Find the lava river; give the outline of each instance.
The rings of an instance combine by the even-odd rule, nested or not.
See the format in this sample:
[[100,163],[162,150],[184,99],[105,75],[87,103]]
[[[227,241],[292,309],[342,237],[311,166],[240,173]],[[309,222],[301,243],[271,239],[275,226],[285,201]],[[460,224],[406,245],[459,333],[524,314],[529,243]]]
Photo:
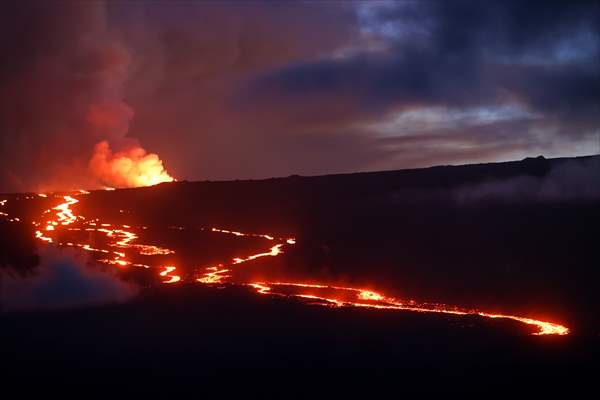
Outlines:
[[[140,234],[147,227],[113,224],[102,221],[97,217],[80,215],[74,211],[75,205],[79,202],[78,198],[89,193],[83,190],[69,195],[45,194],[37,195],[53,203],[51,207],[43,211],[38,219],[30,222],[34,226],[35,238],[48,245],[52,245],[77,248],[81,250],[95,253],[99,262],[122,268],[136,268],[155,269],[160,281],[166,284],[174,284],[190,279],[200,284],[211,285],[245,285],[261,295],[293,297],[303,299],[311,304],[332,307],[356,307],[407,311],[425,313],[438,313],[459,316],[474,315],[486,318],[514,320],[533,327],[536,335],[565,335],[569,333],[569,328],[556,323],[520,316],[505,314],[496,314],[474,309],[463,309],[443,304],[418,303],[413,301],[405,301],[371,290],[355,287],[344,287],[322,282],[241,281],[231,278],[234,270],[242,265],[264,257],[276,257],[282,254],[288,246],[296,245],[296,238],[281,238],[274,235],[247,233],[217,228],[203,229],[214,234],[257,238],[266,242],[266,246],[252,254],[241,255],[230,260],[213,266],[199,267],[193,277],[189,278],[182,276],[174,265],[156,265],[151,262],[143,263],[132,260],[147,256],[163,256],[176,253],[173,249],[140,242]],[[77,240],[59,241],[61,232],[77,232],[104,236],[105,241],[79,241],[80,236],[85,239],[86,235],[79,235]],[[14,223],[23,223],[24,218],[12,217],[7,213],[0,211],[0,216]],[[0,208],[4,208],[9,200],[0,200]],[[186,230],[185,226],[176,229]]]

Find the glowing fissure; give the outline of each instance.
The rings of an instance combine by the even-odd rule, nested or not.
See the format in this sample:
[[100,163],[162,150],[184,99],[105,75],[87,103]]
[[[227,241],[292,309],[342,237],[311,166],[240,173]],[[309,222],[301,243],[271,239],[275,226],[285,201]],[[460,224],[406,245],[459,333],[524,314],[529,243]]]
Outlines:
[[[251,255],[233,258],[229,264],[221,264],[204,268],[202,273],[194,279],[198,282],[211,285],[240,284],[253,288],[258,294],[301,298],[315,304],[331,307],[357,307],[455,315],[462,316],[471,315],[495,319],[507,319],[516,321],[537,328],[536,335],[567,335],[570,329],[559,324],[514,315],[489,313],[484,311],[463,309],[442,304],[419,303],[412,301],[403,301],[369,289],[331,285],[324,283],[300,282],[240,282],[234,281],[231,274],[234,268],[262,257],[274,257],[282,254],[284,246],[290,246],[296,243],[296,238],[279,238],[273,235],[249,233],[211,227],[212,232],[237,236],[259,237],[275,243],[268,250]],[[172,265],[162,265],[155,267],[129,261],[125,251],[112,250],[116,248],[141,255],[150,256],[174,254],[173,250],[153,245],[134,243],[139,237],[130,225],[117,226],[94,219],[75,214],[71,207],[80,201],[73,196],[88,194],[81,190],[78,194],[52,197],[62,197],[62,201],[56,206],[43,212],[42,216],[55,214],[43,222],[32,222],[35,228],[35,237],[42,242],[78,248],[87,251],[101,253],[108,256],[98,261],[122,267],[158,268],[161,282],[170,284],[184,281],[180,275],[175,274],[177,267]],[[108,240],[107,248],[98,248],[86,243],[56,242],[57,233],[62,230],[79,230],[104,234]],[[0,200],[0,206],[5,206],[8,200]],[[50,197],[40,193],[41,198]],[[186,227],[175,227],[181,231]],[[3,212],[1,216],[9,216]],[[77,227],[70,226],[77,223]]]
[[165,266],[164,269],[159,275],[165,277],[170,278],[162,283],[173,283],[177,282],[181,280],[181,277],[177,275],[171,274],[175,269],[176,271],[176,267],[172,266]]
[[[391,297],[387,297],[379,293],[369,290],[357,288],[301,283],[279,282],[257,282],[250,284],[258,293],[287,296],[295,296],[320,301],[332,306],[349,306],[408,311],[427,313],[439,313],[457,315],[475,315],[488,318],[500,318],[513,320],[536,327],[538,331],[533,334],[538,335],[553,334],[560,335],[565,335],[569,332],[568,328],[558,324],[522,317],[510,315],[489,313],[476,310],[463,310],[441,304],[419,304],[413,301],[403,302]],[[337,293],[342,292],[351,292],[353,298],[349,299],[345,296],[333,297],[311,293],[294,294],[276,289],[287,287],[296,287],[321,290]]]

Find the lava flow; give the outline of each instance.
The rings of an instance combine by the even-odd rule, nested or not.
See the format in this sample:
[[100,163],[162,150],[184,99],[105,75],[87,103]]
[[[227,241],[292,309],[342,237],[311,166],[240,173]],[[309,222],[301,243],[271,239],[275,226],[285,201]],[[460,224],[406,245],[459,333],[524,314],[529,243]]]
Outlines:
[[[129,262],[126,258],[126,252],[114,249],[131,250],[140,255],[160,255],[173,254],[173,250],[151,245],[131,243],[139,238],[130,225],[123,225],[117,226],[107,223],[100,223],[98,219],[87,219],[81,215],[75,215],[71,207],[80,201],[71,196],[62,196],[63,202],[52,208],[45,211],[42,215],[56,213],[53,217],[42,223],[34,221],[33,226],[38,227],[45,226],[35,231],[36,238],[48,243],[55,243],[61,246],[77,247],[86,251],[105,254],[109,258],[102,258],[97,261],[122,267],[129,266],[151,268],[149,265]],[[69,231],[75,231],[94,232],[104,234],[108,240],[108,248],[93,247],[90,243],[63,242],[54,240],[58,232],[63,229]],[[168,267],[169,276],[168,283],[180,281],[180,276],[170,274],[176,267]],[[85,191],[80,191],[78,195],[89,194]],[[77,227],[66,227],[75,223]],[[48,196],[40,193],[40,198]]]
[[[409,311],[427,313],[439,313],[457,315],[475,315],[490,318],[501,318],[513,320],[536,327],[538,331],[534,335],[544,335],[548,334],[565,335],[569,332],[568,328],[558,324],[517,316],[490,313],[474,310],[463,310],[440,304],[419,304],[415,302],[403,302],[370,290],[356,288],[302,283],[274,282],[257,282],[248,284],[261,294],[269,294],[287,296],[295,296],[313,300],[329,306],[348,306]],[[314,294],[320,291],[324,294]],[[298,288],[303,289],[297,292]]]
[[[230,262],[204,268],[195,278],[197,282],[210,285],[245,285],[254,289],[258,294],[301,298],[313,304],[335,307],[357,307],[407,311],[425,313],[438,313],[461,316],[469,315],[495,319],[507,319],[516,321],[536,328],[535,335],[567,335],[570,329],[559,324],[516,315],[490,313],[478,310],[462,309],[442,304],[419,303],[397,299],[375,291],[361,288],[337,286],[325,283],[303,282],[270,282],[266,281],[252,282],[238,281],[232,278],[233,271],[241,265],[265,257],[275,257],[283,254],[285,246],[293,246],[296,242],[296,238],[278,238],[274,235],[246,233],[211,227],[210,232],[241,237],[247,236],[265,239],[270,242],[271,246],[255,254],[232,258]],[[102,254],[101,262],[122,267],[132,267],[153,268],[157,270],[162,283],[176,283],[184,280],[181,276],[174,273],[178,268],[173,265],[152,265],[131,262],[131,258],[163,256],[175,253],[174,250],[153,245],[137,243],[141,237],[135,232],[146,227],[133,227],[129,225],[118,225],[102,222],[97,218],[85,217],[76,213],[72,208],[80,201],[75,197],[86,195],[90,192],[81,191],[76,194],[62,196],[39,194],[44,199],[60,198],[59,204],[42,212],[43,221],[33,221],[36,238],[46,243],[79,248],[83,250]],[[73,241],[60,241],[61,233],[67,231],[93,232],[104,236],[106,240],[104,244],[80,243]],[[4,206],[8,200],[1,200],[0,206]],[[9,221],[20,221],[17,217]],[[185,226],[176,229],[185,230]],[[2,216],[9,217],[5,212]]]
[[[477,310],[464,310],[441,304],[419,304],[412,301],[404,302],[370,290],[350,287],[344,287],[322,284],[291,282],[252,282],[244,284],[254,288],[260,294],[303,298],[310,300],[317,304],[340,307],[348,306],[409,311],[425,313],[439,313],[455,315],[475,315],[488,318],[500,318],[514,320],[537,328],[535,335],[565,335],[569,333],[569,329],[559,324],[523,317],[510,315],[489,313]],[[226,268],[221,264],[217,267],[208,267],[202,277],[196,281],[207,284],[221,284],[228,283],[230,268]],[[285,244],[292,245],[297,242],[294,238],[278,239],[283,242],[271,247],[269,252],[264,252],[242,258],[237,257],[232,260],[231,266],[266,256],[277,256],[283,252],[282,248]],[[240,236],[247,236],[262,237],[272,241],[276,238],[271,235],[249,234],[221,229],[212,228],[212,231]]]
[[162,282],[165,283],[173,283],[177,282],[181,280],[181,276],[170,274],[177,268],[173,266],[164,266],[165,270],[159,274],[161,276],[170,278],[167,280]]

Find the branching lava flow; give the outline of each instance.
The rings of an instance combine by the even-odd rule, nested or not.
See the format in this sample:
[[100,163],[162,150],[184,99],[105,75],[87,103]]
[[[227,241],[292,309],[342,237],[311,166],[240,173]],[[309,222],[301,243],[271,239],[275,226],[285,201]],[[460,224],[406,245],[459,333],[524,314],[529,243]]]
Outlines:
[[[194,281],[209,285],[222,285],[229,284],[246,285],[262,295],[294,297],[304,299],[310,303],[332,307],[357,307],[408,311],[423,313],[439,313],[458,316],[473,315],[487,318],[512,320],[535,327],[535,335],[567,335],[570,329],[559,324],[516,315],[490,313],[478,310],[462,309],[442,304],[417,303],[413,301],[403,301],[372,290],[311,282],[240,282],[232,280],[232,271],[243,264],[265,257],[275,257],[283,254],[285,246],[293,246],[296,242],[296,238],[278,238],[274,235],[248,233],[212,227],[210,231],[216,234],[262,238],[271,243],[269,248],[255,254],[236,257],[229,262],[203,268]],[[42,199],[60,198],[60,203],[42,213],[42,220],[31,222],[35,228],[35,237],[44,243],[79,248],[85,251],[103,254],[100,262],[122,267],[156,268],[164,284],[172,284],[184,281],[183,277],[177,273],[177,267],[173,265],[147,265],[130,261],[126,254],[151,256],[174,254],[174,250],[149,244],[137,243],[139,236],[136,232],[144,227],[134,227],[127,225],[116,225],[100,222],[99,218],[85,217],[74,212],[72,207],[80,201],[76,197],[90,193],[82,190],[76,194],[60,196],[48,194],[38,194]],[[93,245],[89,243],[65,242],[57,241],[58,232],[65,231],[77,231],[94,232],[105,235],[107,245]],[[5,206],[8,200],[1,200],[0,206]],[[20,218],[11,218],[10,222],[19,222]],[[1,213],[0,216],[9,217],[7,213]]]

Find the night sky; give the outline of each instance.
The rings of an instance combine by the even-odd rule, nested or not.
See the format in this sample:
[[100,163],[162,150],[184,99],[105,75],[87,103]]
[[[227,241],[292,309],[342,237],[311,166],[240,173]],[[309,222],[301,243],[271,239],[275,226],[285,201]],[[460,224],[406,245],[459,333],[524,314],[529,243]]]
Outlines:
[[300,2],[266,1],[214,2],[99,2],[17,1],[3,3],[0,15],[0,192],[98,186],[107,182],[89,167],[95,144],[106,140],[115,153],[138,146],[158,155],[171,175],[180,180],[259,178],[297,174],[307,175],[518,159],[528,156],[570,156],[598,153],[600,144],[600,5],[596,2],[568,1],[359,1]]

